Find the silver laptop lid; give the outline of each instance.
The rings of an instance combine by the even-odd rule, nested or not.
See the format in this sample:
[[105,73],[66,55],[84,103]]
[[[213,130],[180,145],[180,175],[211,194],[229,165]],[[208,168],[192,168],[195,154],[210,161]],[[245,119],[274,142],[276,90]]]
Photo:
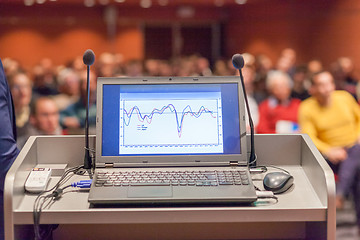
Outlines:
[[110,164],[127,167],[162,166],[191,166],[214,165],[227,165],[232,162],[247,166],[246,130],[244,98],[240,80],[237,76],[232,77],[182,77],[98,78],[97,85],[97,111],[96,134],[96,165]]

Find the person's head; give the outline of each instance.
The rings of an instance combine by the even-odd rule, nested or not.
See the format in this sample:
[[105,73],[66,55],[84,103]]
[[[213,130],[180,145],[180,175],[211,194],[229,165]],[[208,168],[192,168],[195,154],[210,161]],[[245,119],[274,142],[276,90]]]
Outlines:
[[210,64],[208,59],[204,57],[198,57],[196,60],[197,69],[197,73],[201,75],[211,75],[210,68]]
[[255,64],[257,71],[258,72],[262,73],[266,73],[272,69],[273,68],[273,64],[272,60],[266,55],[262,54],[261,55],[257,55],[255,59]]
[[308,71],[306,66],[303,65],[295,67],[295,71],[293,77],[294,84],[299,85],[304,85],[305,82],[307,78],[307,73]]
[[10,76],[17,73],[15,72],[18,72],[22,70],[22,69],[18,61],[15,60],[10,58],[4,58],[2,61],[4,69],[6,76]]
[[242,54],[244,61],[245,65],[252,66],[254,66],[255,62],[255,58],[254,55],[253,55],[249,53],[244,53]]
[[350,58],[346,57],[342,57],[338,59],[338,63],[341,70],[344,74],[344,75],[348,76],[346,75],[351,75],[351,74],[354,70],[354,66],[353,62]]
[[55,73],[53,65],[52,60],[48,58],[44,58],[40,60],[39,64],[34,67],[33,70],[33,75],[34,85],[37,87],[42,87],[52,85],[54,85],[55,75],[54,76]]
[[287,59],[287,60],[291,66],[294,66],[296,62],[297,56],[297,54],[295,50],[291,48],[286,48],[284,49],[283,49],[281,53],[281,57]]
[[307,66],[308,70],[308,73],[312,75],[313,74],[318,72],[323,71],[323,66],[321,61],[316,59],[309,61]]
[[32,104],[31,109],[30,123],[37,129],[48,135],[56,134],[56,132],[59,128],[60,127],[59,122],[59,111],[57,106],[55,102],[51,98],[47,97],[40,97]]
[[276,69],[284,72],[288,72],[292,67],[293,66],[290,58],[282,57],[281,56],[278,60],[276,65]]
[[228,70],[226,61],[223,59],[219,59],[217,60],[216,60],[214,68],[214,74],[220,76],[225,76],[229,75],[229,70]]
[[60,92],[65,94],[69,96],[78,96],[80,93],[80,78],[78,74],[73,70],[68,68],[64,68],[66,69],[61,70],[59,74],[58,75],[58,87]]
[[114,54],[107,52],[105,52],[100,55],[98,65],[99,63],[99,75],[103,77],[113,77],[115,72],[116,64],[115,59],[116,61]]
[[158,76],[160,71],[159,69],[160,67],[160,61],[156,59],[146,59],[144,63],[145,70],[147,74],[147,75],[152,76]]
[[84,70],[85,68],[86,70],[86,66],[83,62],[83,56],[76,56],[70,64],[70,66],[69,67],[74,70],[74,71],[78,73]]
[[169,61],[163,60],[161,60],[159,64],[159,75],[162,76],[168,76],[173,75],[173,70],[171,65]]
[[143,74],[143,64],[141,60],[134,59],[129,61],[128,61],[125,67],[125,75],[131,77],[135,77],[144,75]]
[[310,94],[317,99],[318,102],[322,105],[326,105],[330,100],[332,92],[335,90],[335,86],[334,79],[330,72],[326,71],[322,71],[314,74],[311,79],[311,86],[309,90]]
[[9,78],[9,82],[11,93],[12,93],[15,110],[16,111],[21,111],[25,107],[29,106],[32,98],[32,83],[28,75],[24,73],[20,72],[17,72]]
[[289,75],[288,74],[281,71],[273,70],[268,73],[266,81],[266,85],[267,89],[271,95],[281,102],[288,100],[290,96],[292,87],[292,81]]

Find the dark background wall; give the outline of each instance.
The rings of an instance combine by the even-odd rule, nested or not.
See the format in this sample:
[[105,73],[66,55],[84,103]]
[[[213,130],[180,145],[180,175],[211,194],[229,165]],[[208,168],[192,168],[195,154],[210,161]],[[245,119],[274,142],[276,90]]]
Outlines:
[[251,5],[245,5],[240,8],[232,9],[229,14],[231,17],[227,25],[227,53],[239,51],[248,51],[254,53],[265,53],[274,58],[278,57],[280,50],[287,47],[292,47],[297,51],[299,62],[305,62],[316,58],[322,60],[326,66],[340,57],[344,56],[351,57],[360,66],[360,2],[351,0],[337,1],[330,0],[324,1],[317,0],[313,1],[278,1],[274,0],[262,3],[261,6]]
[[172,6],[164,7],[156,6],[146,9],[131,5],[113,5],[118,17],[109,20],[108,6],[97,5],[88,9],[81,4],[62,4],[49,2],[45,4],[27,7],[20,3],[3,2],[0,0],[0,58],[10,57],[17,59],[24,65],[33,66],[42,58],[49,57],[57,64],[62,64],[83,53],[88,48],[92,48],[97,54],[106,51],[122,53],[125,59],[143,59],[147,57],[169,58],[175,55],[188,54],[195,51],[213,60],[221,56],[229,58],[236,52],[264,53],[275,61],[281,50],[289,46],[297,51],[299,63],[318,58],[327,66],[341,56],[353,58],[357,69],[360,69],[360,2],[356,0],[285,0],[257,1],[243,5],[232,4],[218,7],[212,5],[190,6]]

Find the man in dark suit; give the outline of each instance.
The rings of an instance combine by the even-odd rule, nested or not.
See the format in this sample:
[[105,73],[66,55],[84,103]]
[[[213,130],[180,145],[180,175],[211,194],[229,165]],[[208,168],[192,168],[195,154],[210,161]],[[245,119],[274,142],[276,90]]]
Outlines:
[[16,158],[19,152],[16,143],[16,131],[15,118],[13,104],[11,95],[4,71],[3,66],[0,59],[0,127],[0,191],[0,239],[4,239],[4,213],[3,198],[4,182],[6,174],[9,169]]

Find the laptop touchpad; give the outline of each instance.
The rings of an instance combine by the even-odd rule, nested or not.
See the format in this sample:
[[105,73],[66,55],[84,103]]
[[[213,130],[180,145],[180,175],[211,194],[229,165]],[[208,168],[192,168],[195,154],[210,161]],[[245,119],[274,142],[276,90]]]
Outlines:
[[172,197],[172,187],[170,186],[134,186],[128,188],[128,197],[131,198],[139,198],[158,197]]

